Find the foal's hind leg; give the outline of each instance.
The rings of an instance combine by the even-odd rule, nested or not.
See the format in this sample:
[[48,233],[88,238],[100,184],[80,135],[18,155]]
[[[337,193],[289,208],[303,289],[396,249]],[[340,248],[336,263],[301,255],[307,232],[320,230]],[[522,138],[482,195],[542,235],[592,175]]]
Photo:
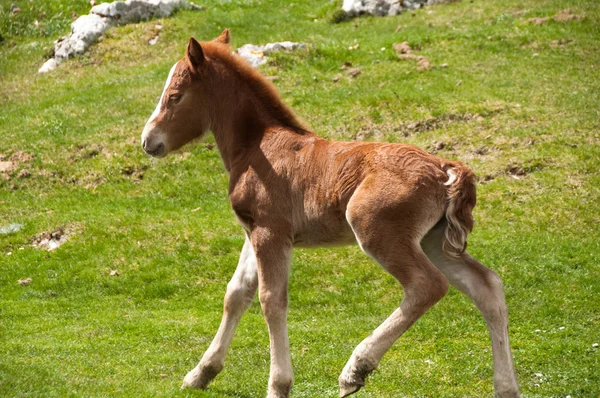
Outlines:
[[430,231],[421,241],[421,245],[426,254],[435,265],[448,279],[452,285],[471,298],[482,314],[487,324],[491,336],[494,365],[494,381],[496,396],[501,397],[516,397],[520,395],[510,348],[508,334],[508,315],[501,278],[494,272],[481,264],[465,252],[460,258],[451,258],[442,251],[442,239],[446,223],[442,222]]
[[399,214],[399,220],[373,216],[373,214],[361,214],[362,217],[352,216],[349,204],[348,219],[363,250],[376,260],[402,284],[404,291],[404,297],[399,308],[394,311],[376,330],[358,345],[344,368],[339,378],[340,396],[344,397],[357,391],[365,384],[365,377],[377,367],[383,356],[393,344],[413,323],[446,294],[448,287],[448,282],[441,272],[434,266],[420,248],[419,244],[420,236],[413,226],[404,228],[402,220],[411,220],[410,214]]
[[196,367],[189,372],[184,379],[182,388],[205,388],[223,368],[225,357],[232,340],[235,331],[243,314],[252,302],[256,292],[258,283],[256,258],[250,240],[246,238],[235,273],[228,284],[224,302],[224,312],[220,326],[211,344]]

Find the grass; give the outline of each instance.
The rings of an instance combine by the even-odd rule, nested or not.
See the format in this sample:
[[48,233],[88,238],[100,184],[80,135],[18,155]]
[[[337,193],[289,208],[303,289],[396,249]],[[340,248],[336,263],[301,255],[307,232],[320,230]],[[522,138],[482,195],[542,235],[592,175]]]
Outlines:
[[[62,64],[50,75],[36,75],[57,36],[68,33],[73,13],[86,14],[88,1],[20,0],[21,14],[11,14],[8,1],[0,0],[0,154],[7,158],[20,151],[34,156],[0,179],[0,226],[23,223],[21,231],[0,236],[0,396],[144,396],[263,397],[268,379],[268,335],[256,301],[241,322],[224,370],[207,391],[178,391],[183,375],[196,364],[219,325],[224,288],[235,267],[244,240],[226,200],[227,177],[216,150],[201,142],[163,160],[148,159],[139,146],[140,131],[153,109],[171,65],[182,56],[188,36],[210,39],[231,27],[234,46],[288,39],[309,44],[305,52],[275,55],[262,72],[273,75],[285,101],[320,134],[331,139],[407,142],[469,164],[480,178],[476,228],[468,244],[473,255],[503,276],[510,313],[513,353],[524,397],[596,397],[600,395],[600,350],[591,345],[600,342],[600,172],[600,51],[600,3],[592,0],[482,1],[448,3],[388,18],[364,17],[334,24],[340,2],[297,1],[287,8],[272,0],[213,2],[202,12],[183,11],[159,22],[163,25],[157,46],[147,46],[158,20],[114,28],[85,55]],[[355,247],[295,251],[290,290],[290,334],[295,374],[294,397],[337,396],[337,377],[353,348],[397,306],[402,296],[399,286]],[[453,290],[398,341],[358,397],[430,396],[435,397],[492,396],[491,346],[480,314],[466,298]],[[48,253],[30,246],[36,235],[64,226],[73,234],[59,249]],[[391,44],[405,41],[432,62],[432,70],[417,72],[415,61],[397,59]],[[535,25],[528,18],[549,17],[566,8],[583,19]],[[353,79],[339,67],[349,61],[363,73]],[[16,282],[30,276],[29,287]]]

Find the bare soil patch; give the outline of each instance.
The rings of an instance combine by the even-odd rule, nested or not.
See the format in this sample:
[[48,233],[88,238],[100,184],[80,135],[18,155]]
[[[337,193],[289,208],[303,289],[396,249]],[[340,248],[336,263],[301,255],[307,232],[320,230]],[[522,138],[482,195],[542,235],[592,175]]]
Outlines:
[[64,243],[75,234],[76,230],[73,226],[61,226],[52,231],[46,231],[39,234],[31,241],[32,246],[44,250],[51,251],[55,250]]
[[14,177],[21,178],[28,177],[32,174],[29,169],[34,158],[34,155],[23,151],[18,151],[9,156],[0,153],[0,174],[3,179],[7,181],[11,180]]
[[[393,48],[397,55],[399,59],[411,59],[417,61],[417,71],[425,71],[431,69],[431,65],[429,59],[424,56],[414,54],[412,49],[408,42],[403,42],[401,43],[394,43]],[[420,49],[415,48],[416,51]]]

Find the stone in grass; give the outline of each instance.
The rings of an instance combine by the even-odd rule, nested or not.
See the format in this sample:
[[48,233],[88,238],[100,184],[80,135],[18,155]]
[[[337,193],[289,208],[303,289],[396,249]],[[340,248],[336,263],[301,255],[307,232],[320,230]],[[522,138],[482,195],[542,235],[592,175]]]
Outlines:
[[29,277],[24,279],[20,279],[16,282],[20,285],[23,286],[28,286],[32,282],[32,278]]
[[361,70],[358,68],[349,68],[347,71],[349,75],[353,78],[354,78],[361,74]]
[[286,41],[284,42],[280,42],[270,43],[260,46],[252,44],[246,44],[236,50],[236,53],[247,61],[252,67],[257,67],[266,63],[268,59],[266,55],[274,52],[285,51],[292,51],[305,48],[305,44]]
[[56,41],[53,51],[53,56],[39,69],[37,73],[46,73],[56,68],[58,64],[69,58],[82,54],[103,35],[106,30],[112,26],[138,22],[152,18],[161,18],[169,16],[175,11],[181,8],[202,9],[202,8],[186,0],[129,0],[125,1],[117,1],[93,6],[89,15],[79,16],[71,26],[71,32],[68,36],[60,38]]
[[23,224],[17,223],[11,223],[11,224],[0,226],[0,235],[6,235],[12,233],[18,232],[19,231],[23,228]]
[[421,8],[427,5],[457,1],[455,0],[374,0],[344,0],[342,7],[342,10],[350,17],[352,17],[364,14],[369,14],[375,16],[387,16],[396,15],[406,10],[411,10]]

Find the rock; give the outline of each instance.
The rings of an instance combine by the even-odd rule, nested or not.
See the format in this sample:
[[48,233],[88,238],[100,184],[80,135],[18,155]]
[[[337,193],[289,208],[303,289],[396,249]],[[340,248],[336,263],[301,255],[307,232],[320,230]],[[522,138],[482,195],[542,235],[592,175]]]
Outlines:
[[17,281],[18,284],[22,286],[27,286],[32,282],[32,278],[28,277],[30,278],[21,279]]
[[361,74],[361,70],[358,68],[351,68],[347,70],[348,74],[353,78],[354,78]]
[[57,63],[59,63],[71,57],[81,54],[86,51],[89,46],[96,42],[113,23],[111,19],[94,14],[90,14],[79,17],[72,25],[70,35],[56,43],[55,48],[54,57]]
[[153,18],[161,18],[170,16],[175,11],[181,8],[189,7],[189,2],[185,0],[128,0],[126,1],[117,1],[110,3],[104,3],[97,5],[92,8],[91,13],[100,16],[114,19],[118,24],[136,23],[142,20],[147,20]]
[[49,58],[42,66],[38,71],[38,73],[46,73],[51,71],[57,68],[58,64],[58,62],[53,58]]
[[54,51],[54,57],[43,64],[37,73],[46,73],[57,68],[58,64],[69,58],[82,54],[102,36],[107,29],[115,25],[121,25],[129,23],[136,23],[142,20],[167,17],[180,8],[197,9],[203,9],[186,0],[129,0],[95,5],[95,2],[90,2],[93,6],[89,15],[79,16],[71,26],[71,32],[68,36],[60,38],[55,42]]
[[261,46],[250,44],[246,44],[236,50],[236,53],[250,63],[253,67],[257,67],[267,62],[268,58],[264,55],[274,52],[283,51],[291,51],[305,48],[304,44],[286,41],[284,42],[279,42],[271,43]]
[[448,2],[453,0],[344,0],[342,7],[342,10],[352,17],[364,14],[369,14],[375,16],[388,16],[400,14],[403,10],[411,10],[421,8],[427,5]]
[[0,235],[4,235],[17,232],[23,228],[23,224],[14,223],[3,226],[0,226]]

